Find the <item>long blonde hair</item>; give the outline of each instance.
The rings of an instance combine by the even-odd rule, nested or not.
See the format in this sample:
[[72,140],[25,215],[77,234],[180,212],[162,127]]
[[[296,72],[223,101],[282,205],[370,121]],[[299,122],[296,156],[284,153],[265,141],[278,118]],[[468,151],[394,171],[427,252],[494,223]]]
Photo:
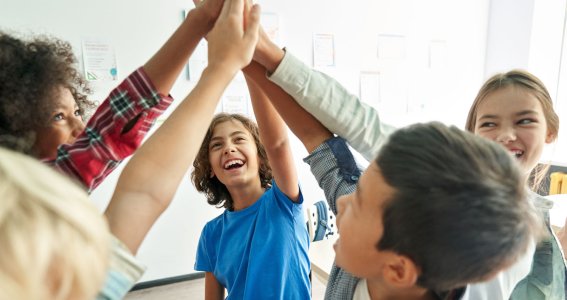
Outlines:
[[87,194],[77,185],[30,157],[0,148],[0,299],[21,300],[38,299],[95,299],[97,291],[101,289],[108,265],[110,246],[110,235],[107,224],[100,212],[89,202]]

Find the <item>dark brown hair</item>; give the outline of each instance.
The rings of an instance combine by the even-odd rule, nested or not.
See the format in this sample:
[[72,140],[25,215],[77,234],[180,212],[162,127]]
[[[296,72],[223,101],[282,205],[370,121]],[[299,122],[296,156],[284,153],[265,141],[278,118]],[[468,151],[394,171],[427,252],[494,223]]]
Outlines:
[[21,152],[32,154],[35,141],[35,133],[38,127],[47,126],[50,116],[57,102],[61,87],[69,89],[79,108],[82,118],[86,120],[87,115],[97,104],[88,100],[86,95],[91,92],[86,82],[76,68],[77,61],[74,55],[70,44],[54,37],[41,35],[32,37],[26,40],[0,32],[0,145]]
[[528,200],[523,177],[518,165],[505,149],[496,143],[453,126],[449,127],[437,122],[413,125],[394,132],[380,151],[375,161],[387,184],[395,189],[394,195],[383,206],[383,235],[377,245],[378,249],[390,250],[408,257],[421,269],[418,284],[429,289],[445,291],[483,280],[511,264],[526,251],[530,243],[543,232],[542,225]]
[[193,165],[194,169],[191,174],[192,181],[198,191],[205,194],[209,204],[219,207],[223,207],[229,210],[234,210],[233,201],[229,192],[225,185],[219,181],[217,177],[210,177],[211,171],[211,167],[209,159],[209,145],[214,130],[217,125],[229,121],[236,121],[241,123],[251,134],[257,147],[259,162],[259,174],[262,187],[265,188],[269,187],[272,179],[272,173],[264,146],[261,144],[257,124],[245,116],[238,114],[219,113],[215,115],[210,125]]

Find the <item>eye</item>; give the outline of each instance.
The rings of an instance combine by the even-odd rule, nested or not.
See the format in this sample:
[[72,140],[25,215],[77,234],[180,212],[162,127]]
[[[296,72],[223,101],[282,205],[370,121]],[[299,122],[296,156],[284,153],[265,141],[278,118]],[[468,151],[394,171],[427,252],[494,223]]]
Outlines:
[[74,112],[74,115],[78,117],[81,117],[82,119],[81,111],[80,109],[76,109]]
[[538,122],[536,120],[528,118],[525,119],[522,119],[517,122],[517,124],[522,125],[526,125]]
[[235,138],[236,143],[237,142],[241,141],[245,141],[246,139],[243,137],[239,136]]
[[496,126],[496,123],[492,122],[484,122],[480,124],[479,127],[479,128],[494,127]]
[[217,142],[215,143],[210,144],[210,149],[216,149],[220,148],[221,144],[222,143]]
[[64,114],[62,113],[58,113],[56,114],[52,117],[53,121],[60,121],[64,119]]

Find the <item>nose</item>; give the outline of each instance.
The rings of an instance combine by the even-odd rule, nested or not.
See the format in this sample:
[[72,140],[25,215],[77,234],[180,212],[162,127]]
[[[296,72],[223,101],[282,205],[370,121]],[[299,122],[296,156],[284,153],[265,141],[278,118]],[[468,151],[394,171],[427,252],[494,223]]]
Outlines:
[[233,144],[229,142],[225,144],[225,147],[223,153],[226,155],[227,154],[236,152],[236,150]]
[[499,131],[497,136],[496,138],[496,142],[503,144],[507,144],[511,142],[516,140],[516,134],[514,129],[509,127],[507,128],[503,128]]
[[75,139],[85,130],[85,125],[81,117],[80,116],[76,116],[71,118],[71,128],[72,128],[71,132],[71,136]]

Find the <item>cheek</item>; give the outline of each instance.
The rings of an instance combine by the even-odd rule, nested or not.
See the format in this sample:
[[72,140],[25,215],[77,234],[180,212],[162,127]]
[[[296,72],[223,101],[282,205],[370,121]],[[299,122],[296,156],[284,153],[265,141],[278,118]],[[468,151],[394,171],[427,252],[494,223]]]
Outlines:
[[497,137],[497,135],[495,131],[488,132],[478,131],[480,130],[475,130],[474,134],[481,137],[485,138],[489,140],[495,141]]

